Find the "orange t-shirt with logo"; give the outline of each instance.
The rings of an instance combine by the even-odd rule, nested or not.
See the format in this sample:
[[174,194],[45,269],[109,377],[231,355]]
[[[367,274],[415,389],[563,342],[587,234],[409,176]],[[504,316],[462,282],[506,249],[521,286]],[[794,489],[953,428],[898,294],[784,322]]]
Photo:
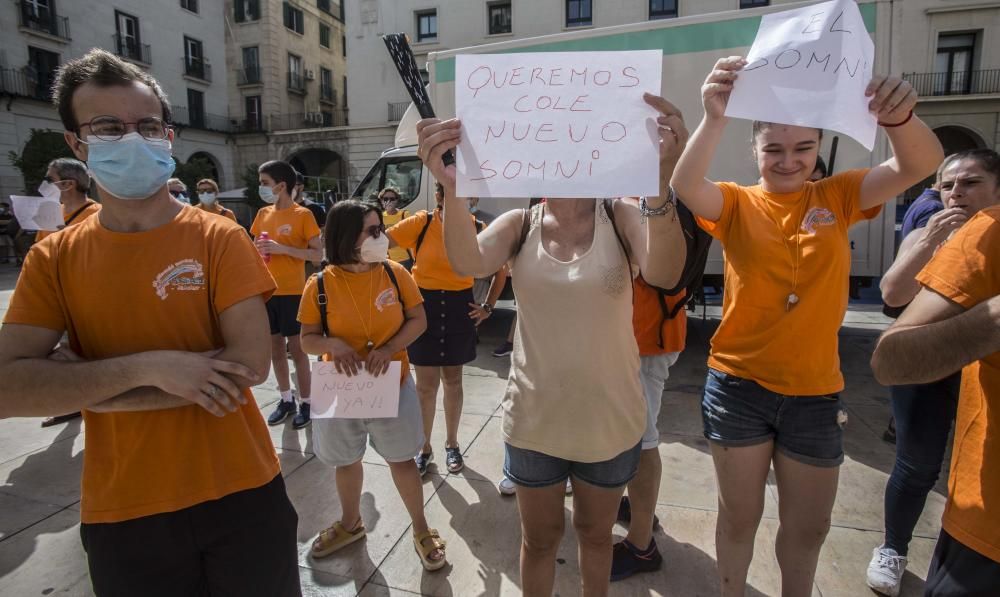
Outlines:
[[218,205],[217,204],[211,208],[206,207],[204,204],[200,203],[196,207],[209,213],[223,216],[237,223],[237,219],[233,211]]
[[[251,227],[251,233],[256,239],[263,232],[267,232],[269,239],[283,245],[304,249],[308,248],[309,241],[321,233],[311,211],[294,203],[291,207],[280,209],[273,205],[264,207],[259,210]],[[305,261],[288,255],[280,254],[271,254],[267,267],[277,285],[276,295],[301,295],[305,284]]]
[[[724,246],[725,258],[725,286],[722,321],[711,343],[709,366],[729,374],[754,381],[773,392],[791,396],[829,395],[842,391],[844,384],[838,355],[838,332],[847,308],[851,253],[848,229],[859,220],[875,218],[882,206],[862,211],[860,207],[860,190],[867,168],[842,172],[815,183],[806,182],[800,192],[781,194],[765,192],[759,185],[746,187],[731,183],[716,183],[725,200],[720,218],[714,222],[698,217],[698,223]],[[796,305],[786,308],[793,289],[799,300]]]
[[[84,205],[73,212],[68,212],[65,205],[62,206],[63,216],[66,228],[80,223],[84,220],[100,211],[102,205],[92,200],[88,199]],[[38,242],[57,231],[41,231],[36,231],[35,242]]]
[[[381,264],[376,264],[370,272],[354,273],[332,265],[323,270],[324,290],[327,297],[327,323],[330,335],[342,340],[350,346],[363,358],[367,357],[368,351],[366,347],[370,339],[377,348],[386,343],[397,333],[404,323],[404,311],[423,303],[423,299],[413,278],[402,265],[390,260],[386,262],[395,275],[401,297],[397,296],[396,288]],[[307,281],[300,304],[298,318],[302,324],[321,325],[321,314],[318,301],[318,280],[313,276]],[[393,355],[392,360],[401,362],[401,383],[409,374],[409,362],[405,348]],[[324,360],[330,360],[329,355],[324,355]]]
[[[106,229],[93,217],[35,245],[27,256],[4,323],[29,325],[68,332],[72,349],[85,359],[104,359],[154,350],[207,351],[224,347],[219,317],[228,307],[254,296],[269,297],[275,286],[245,231],[235,223],[186,206],[170,223],[143,233],[118,233]],[[83,413],[86,431],[82,482],[81,517],[84,524],[117,522],[177,510],[265,484],[279,474],[279,464],[265,424],[250,391],[244,390],[248,403],[219,419],[197,405],[143,412]]]
[[[687,323],[685,309],[681,308],[673,319],[664,316],[659,300],[659,292],[645,281],[640,274],[633,283],[633,329],[641,356],[649,356],[683,351],[686,340]],[[678,303],[687,295],[685,290],[676,296],[663,296],[669,313]],[[662,346],[659,344],[662,336]]]
[[[448,259],[444,243],[442,213],[436,209],[418,252],[416,248],[417,240],[429,217],[427,211],[420,211],[389,228],[387,232],[399,247],[410,250],[414,257],[413,276],[418,286],[426,290],[443,290],[450,291],[463,290],[473,287],[474,278],[461,276],[454,272]],[[476,220],[470,213],[469,218]]]
[[[1000,564],[1000,415],[1000,351],[968,365],[963,371],[961,390],[955,425],[949,481],[949,495],[943,518],[944,530],[963,545]],[[917,278],[920,283],[967,309],[1000,294],[1000,206],[983,210],[959,229],[955,236],[945,243]]]

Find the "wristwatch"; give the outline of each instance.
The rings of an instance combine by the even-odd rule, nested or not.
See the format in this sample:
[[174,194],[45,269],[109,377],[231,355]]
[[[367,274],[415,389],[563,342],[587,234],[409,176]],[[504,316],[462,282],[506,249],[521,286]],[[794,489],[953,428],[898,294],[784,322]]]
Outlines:
[[493,310],[493,306],[487,303],[482,303],[480,306],[483,310],[487,312],[487,314],[492,314]]

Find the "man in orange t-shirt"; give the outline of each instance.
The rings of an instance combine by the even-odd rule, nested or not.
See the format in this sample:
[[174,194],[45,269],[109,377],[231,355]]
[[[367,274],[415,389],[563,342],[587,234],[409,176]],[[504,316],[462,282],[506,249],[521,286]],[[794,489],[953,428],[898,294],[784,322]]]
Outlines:
[[[1000,206],[983,209],[947,241],[917,277],[923,288],[901,317],[881,338],[871,361],[877,379],[885,385],[929,383],[963,368],[962,383],[954,433],[948,497],[940,534],[925,586],[926,595],[995,595],[1000,583],[1000,451],[1000,306]],[[978,184],[992,184],[1000,194],[1000,158],[993,166],[993,181],[983,180]]]
[[[251,233],[278,288],[266,304],[271,334],[271,358],[281,398],[268,419],[268,425],[278,425],[294,414],[292,424],[295,429],[305,428],[311,421],[310,413],[311,373],[308,356],[302,351],[300,341],[300,325],[297,319],[302,294],[306,279],[306,260],[318,264],[323,258],[321,232],[311,211],[294,202],[292,195],[297,179],[297,173],[287,162],[268,161],[259,168],[259,195],[264,202],[271,204],[259,210],[251,227]],[[299,409],[296,414],[295,398],[291,388],[289,367],[286,350],[294,362],[300,401]]]
[[[86,428],[80,508],[82,538],[94,591],[98,596],[207,594],[299,596],[295,511],[288,499],[273,446],[249,387],[265,379],[267,370],[265,299],[275,286],[244,232],[235,224],[173,201],[165,184],[173,169],[167,101],[153,77],[107,52],[97,49],[62,66],[55,88],[68,146],[92,173],[104,201],[101,213],[36,243],[25,262],[0,334],[0,417],[45,416],[83,409]],[[56,346],[67,331],[69,346]]]

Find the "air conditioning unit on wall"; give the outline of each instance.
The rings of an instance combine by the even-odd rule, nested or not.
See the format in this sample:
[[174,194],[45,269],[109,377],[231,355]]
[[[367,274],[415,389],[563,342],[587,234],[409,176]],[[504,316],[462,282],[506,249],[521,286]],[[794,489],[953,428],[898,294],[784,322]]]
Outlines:
[[305,71],[305,79],[310,81],[315,80],[315,72],[312,70],[308,69],[306,70]]

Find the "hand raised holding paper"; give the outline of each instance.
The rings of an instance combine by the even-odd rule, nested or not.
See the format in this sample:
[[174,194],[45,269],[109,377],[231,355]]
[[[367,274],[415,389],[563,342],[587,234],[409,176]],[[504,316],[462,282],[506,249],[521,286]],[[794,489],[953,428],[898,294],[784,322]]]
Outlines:
[[718,60],[702,86],[702,100],[706,119],[725,119],[725,113],[734,83],[738,77],[738,73],[747,63],[746,59],[740,56],[731,56]]
[[461,140],[461,122],[455,118],[444,121],[437,118],[429,118],[418,121],[416,128],[418,135],[418,155],[431,172],[435,180],[444,186],[447,194],[454,196],[456,184],[456,168],[454,164],[448,165],[443,164],[442,156],[448,151],[455,149]]
[[904,80],[897,76],[875,75],[869,83],[865,93],[866,97],[871,97],[868,108],[877,117],[879,124],[892,126],[904,123],[917,103],[918,95],[909,82]]
[[646,103],[659,111],[661,115],[656,120],[660,137],[660,154],[661,176],[669,180],[669,175],[684,149],[689,137],[689,133],[684,123],[681,111],[672,103],[662,97],[646,93],[642,97]]

